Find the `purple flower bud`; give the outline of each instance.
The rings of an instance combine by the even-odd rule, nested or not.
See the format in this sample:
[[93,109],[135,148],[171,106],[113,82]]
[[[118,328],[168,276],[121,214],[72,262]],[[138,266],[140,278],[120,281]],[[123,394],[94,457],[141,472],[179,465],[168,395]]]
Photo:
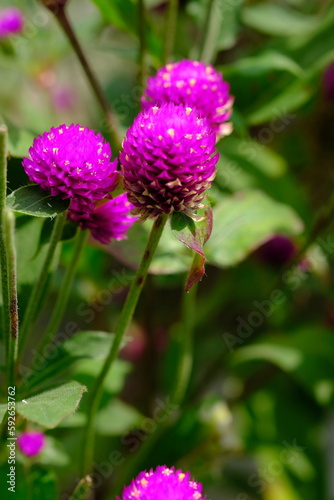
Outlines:
[[20,450],[23,454],[29,457],[33,457],[41,452],[45,444],[45,437],[43,433],[36,431],[26,432],[21,434],[18,438],[17,442]]
[[72,200],[69,212],[69,218],[80,225],[82,229],[89,229],[94,238],[103,244],[108,244],[111,239],[120,240],[126,238],[126,233],[138,218],[130,216],[130,211],[133,207],[129,202],[125,193],[124,193],[92,210],[89,204],[83,201]]
[[200,118],[195,109],[171,103],[163,103],[160,107],[154,106],[140,113],[136,118],[132,126],[128,129],[120,156],[124,178],[124,186],[128,193],[129,200],[136,208],[131,212],[139,216],[143,219],[153,218],[162,213],[170,213],[174,211],[183,211],[191,216],[196,209],[200,207],[200,203],[205,195],[205,190],[209,188],[215,176],[215,167],[219,155],[215,154],[215,134],[205,118]]
[[0,11],[0,39],[9,37],[15,34],[21,33],[23,27],[24,21],[22,12],[18,9],[14,7],[9,7]]
[[117,184],[119,175],[116,171],[117,167],[117,160],[111,162],[111,150],[109,145],[102,136],[87,128],[72,124],[70,126],[62,125],[56,128],[51,128],[49,132],[44,133],[34,140],[33,145],[29,150],[29,157],[23,159],[23,166],[31,182],[39,184],[41,188],[48,191],[54,196],[60,196],[65,199],[77,197],[93,203],[109,195]]
[[142,98],[142,105],[145,110],[152,105],[158,105],[164,102],[172,102],[176,104],[182,104],[192,107],[196,107],[201,116],[206,117],[211,126],[219,137],[227,135],[231,133],[232,127],[231,123],[226,123],[230,118],[234,99],[229,94],[230,89],[229,84],[224,81],[221,74],[217,72],[213,66],[205,64],[201,62],[188,60],[183,60],[179,62],[168,64],[157,72],[156,76],[149,78],[146,91],[146,95]]
[[175,470],[174,467],[168,468],[165,466],[159,466],[154,470],[141,472],[132,482],[129,486],[125,487],[121,497],[117,497],[117,500],[204,500],[208,497],[202,495],[202,485],[192,480],[189,472],[184,473],[180,470]]

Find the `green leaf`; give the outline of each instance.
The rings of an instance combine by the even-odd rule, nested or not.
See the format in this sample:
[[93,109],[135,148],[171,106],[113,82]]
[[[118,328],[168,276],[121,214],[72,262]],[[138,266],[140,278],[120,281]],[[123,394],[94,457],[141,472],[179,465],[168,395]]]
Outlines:
[[1,424],[6,414],[7,410],[7,405],[5,404],[0,404],[0,424]]
[[[113,365],[104,382],[104,389],[109,393],[116,394],[120,392],[123,388],[126,375],[130,372],[132,367],[131,364],[122,360],[118,359]],[[89,386],[98,375],[104,362],[103,360],[96,360],[86,359],[84,360],[80,360],[76,362],[74,369],[75,378],[85,385]]]
[[287,171],[287,163],[285,159],[267,146],[259,142],[249,138],[241,139],[234,137],[226,137],[224,140],[218,143],[218,149],[221,153],[222,159],[219,163],[218,168],[221,164],[221,170],[218,171],[217,180],[223,186],[229,183],[225,181],[234,181],[231,178],[233,171],[229,171],[225,172],[225,164],[229,161],[227,170],[231,170],[230,166],[235,164],[235,176],[239,175],[239,167],[246,171],[256,175],[261,174],[263,176],[274,178],[280,177]]
[[69,382],[59,387],[42,393],[27,399],[21,402],[16,405],[17,412],[23,417],[42,426],[49,428],[54,428],[61,420],[75,411],[78,406],[83,394],[86,390],[85,386],[80,385],[78,382]]
[[206,253],[208,262],[219,267],[234,266],[245,258],[265,241],[275,234],[299,234],[303,228],[303,224],[297,215],[289,206],[276,202],[261,192],[249,190],[227,198],[216,205],[213,210],[213,230],[210,238],[206,245]]
[[262,33],[273,36],[295,36],[301,34],[307,33],[313,29],[317,24],[317,18],[308,16],[294,10],[286,8],[276,4],[264,2],[259,4],[245,7],[242,9],[241,14],[242,21],[248,26]]
[[[61,347],[68,354],[73,358],[78,359],[86,358],[95,359],[105,359],[110,349],[114,339],[114,334],[112,334],[100,331],[86,331],[78,333],[64,342]],[[122,344],[126,343],[126,339]]]
[[186,283],[186,291],[190,291],[191,287],[201,280],[205,272],[204,264],[206,259],[203,248],[204,245],[211,235],[212,227],[212,214],[211,209],[206,209],[202,220],[196,222],[192,219],[182,212],[174,212],[171,217],[170,222],[172,231],[176,238],[190,249],[197,253],[196,254],[189,272]]
[[97,414],[95,427],[98,434],[104,436],[121,435],[135,427],[138,426],[143,417],[136,409],[116,399],[114,400],[104,408]]
[[290,374],[314,397],[319,404],[323,405],[334,404],[334,382],[333,378],[334,368],[334,338],[332,332],[324,328],[317,325],[305,325],[296,330],[272,337],[256,343],[250,346],[240,347],[231,358],[231,362],[234,367],[241,365],[247,362],[264,361],[269,362],[279,367],[281,370]]
[[13,211],[38,217],[54,217],[58,214],[64,212],[69,207],[70,201],[69,199],[63,201],[61,198],[52,196],[47,192],[40,189],[38,185],[34,184],[22,187],[13,192],[8,196],[6,201],[7,207],[13,210]]
[[255,125],[263,123],[273,118],[281,116],[300,107],[308,101],[312,95],[314,91],[311,85],[306,81],[300,81],[298,80],[289,85],[282,87],[282,91],[269,98],[265,95],[261,101],[254,104],[247,114],[246,118],[248,125]]
[[225,76],[228,80],[231,75],[238,75],[239,78],[257,78],[267,74],[268,73],[274,71],[283,71],[298,77],[302,77],[304,75],[304,71],[298,63],[289,57],[287,55],[272,49],[268,49],[254,56],[242,58],[236,61],[233,65],[224,67],[223,70]]

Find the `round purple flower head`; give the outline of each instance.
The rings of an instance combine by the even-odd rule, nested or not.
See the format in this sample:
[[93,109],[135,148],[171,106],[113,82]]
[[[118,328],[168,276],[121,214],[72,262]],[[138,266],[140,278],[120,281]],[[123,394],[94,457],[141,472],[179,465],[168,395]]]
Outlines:
[[43,433],[36,431],[26,432],[21,434],[18,438],[18,446],[21,452],[25,455],[31,457],[36,455],[41,452],[45,444],[45,437]]
[[102,136],[87,128],[72,124],[70,126],[62,125],[56,128],[51,128],[49,132],[44,133],[34,140],[33,145],[29,150],[29,158],[23,158],[23,166],[31,182],[39,184],[41,188],[48,191],[54,196],[60,196],[65,199],[79,197],[91,202],[104,198],[114,189],[118,181],[117,160],[111,162],[111,150],[109,145]]
[[142,105],[145,110],[153,104],[160,104],[166,101],[193,107],[197,107],[199,113],[207,118],[211,126],[219,137],[230,134],[232,130],[232,123],[226,123],[230,117],[232,112],[232,107],[234,99],[229,94],[230,88],[228,83],[224,81],[221,74],[217,72],[213,66],[205,64],[201,62],[188,60],[183,60],[179,62],[168,64],[157,72],[156,76],[149,78],[146,90],[146,94],[142,99]]
[[12,35],[20,33],[23,29],[24,21],[22,12],[18,9],[14,7],[9,7],[0,11],[0,38],[6,38]]
[[164,212],[168,214],[174,211],[183,211],[191,215],[199,207],[204,195],[205,190],[210,186],[215,176],[215,166],[218,160],[218,154],[212,156],[215,151],[215,134],[205,118],[200,118],[196,110],[189,107],[179,106],[169,103],[163,103],[160,107],[156,106],[152,107],[138,115],[127,132],[120,157],[124,179],[124,186],[128,193],[129,200],[135,207],[133,214],[140,215],[141,219],[153,218]]
[[202,495],[202,485],[192,480],[189,472],[184,473],[180,470],[175,470],[174,467],[168,468],[165,466],[158,466],[154,472],[152,469],[148,472],[142,472],[134,479],[130,485],[124,488],[121,498],[117,497],[117,500],[204,500],[208,497]]
[[126,238],[126,233],[138,218],[130,216],[130,211],[133,207],[129,202],[125,193],[124,193],[108,201],[91,212],[88,204],[74,200],[71,203],[68,218],[79,224],[82,229],[89,229],[94,238],[103,244],[108,244],[111,239],[120,240]]

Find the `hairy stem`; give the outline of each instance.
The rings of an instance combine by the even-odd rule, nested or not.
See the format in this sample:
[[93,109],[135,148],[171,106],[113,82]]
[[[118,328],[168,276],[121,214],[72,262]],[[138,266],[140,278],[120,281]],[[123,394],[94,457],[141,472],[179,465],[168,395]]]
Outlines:
[[15,385],[15,374],[18,352],[19,329],[18,318],[17,282],[16,261],[15,234],[14,236],[15,226],[15,218],[13,213],[8,208],[4,214],[5,235],[7,251],[7,260],[9,281],[8,282],[8,290],[10,314],[10,325],[9,348],[9,361],[7,366],[8,386]]
[[7,181],[7,127],[4,125],[0,125],[0,256],[1,278],[2,297],[3,301],[2,309],[2,331],[3,341],[5,348],[6,355],[8,356],[10,329],[10,314],[9,291],[9,278],[6,241],[5,236],[5,222],[4,217],[6,201]]
[[131,322],[148,270],[168,217],[164,214],[158,217],[153,225],[149,239],[140,264],[136,273],[134,280],[131,285],[115,331],[115,337],[109,353],[106,359],[101,371],[96,380],[91,393],[89,402],[87,427],[85,433],[85,441],[83,457],[83,473],[85,474],[90,472],[92,462],[94,455],[94,428],[95,416],[98,409],[103,390],[104,381],[112,366],[118,354],[122,340]]

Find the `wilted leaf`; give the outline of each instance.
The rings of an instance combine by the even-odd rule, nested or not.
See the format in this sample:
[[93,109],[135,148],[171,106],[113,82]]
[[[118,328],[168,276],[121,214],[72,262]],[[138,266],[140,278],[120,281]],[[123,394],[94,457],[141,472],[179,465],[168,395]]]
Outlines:
[[171,228],[173,233],[176,237],[181,242],[196,253],[186,281],[186,291],[189,291],[191,287],[201,280],[205,272],[204,264],[206,259],[203,248],[204,245],[211,235],[212,227],[212,213],[211,209],[206,209],[203,215],[203,219],[199,221],[195,221],[182,212],[173,212],[171,219]]

